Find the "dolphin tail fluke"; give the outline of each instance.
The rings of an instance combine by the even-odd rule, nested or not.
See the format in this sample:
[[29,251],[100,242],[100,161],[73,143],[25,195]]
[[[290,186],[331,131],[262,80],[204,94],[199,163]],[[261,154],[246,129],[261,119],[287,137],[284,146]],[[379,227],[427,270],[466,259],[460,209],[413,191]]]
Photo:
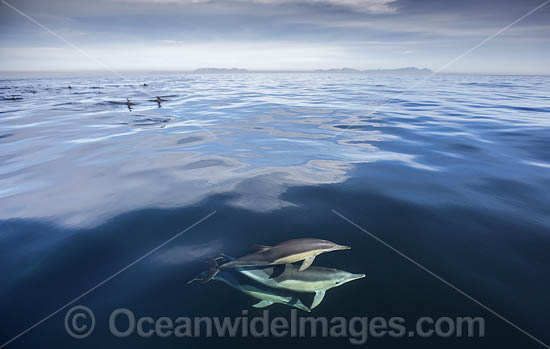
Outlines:
[[215,258],[213,258],[209,260],[209,269],[205,276],[201,281],[201,283],[205,283],[209,281],[216,276],[219,271],[217,263]]
[[323,290],[321,290],[316,292],[312,303],[310,307],[310,309],[313,309],[319,305],[323,299],[325,295],[325,291]]
[[195,278],[187,282],[187,285],[189,285],[195,282],[196,281],[202,281],[204,280],[200,277],[195,277]]
[[206,276],[205,278],[201,280],[201,283],[206,283],[215,277],[219,271],[220,270],[217,269],[210,271]]
[[307,312],[311,312],[311,308],[309,308],[303,304],[299,299],[296,304],[292,305],[295,307],[299,309],[303,310]]
[[310,267],[314,260],[315,260],[315,256],[312,256],[308,257],[304,260],[299,269],[299,271],[303,271]]

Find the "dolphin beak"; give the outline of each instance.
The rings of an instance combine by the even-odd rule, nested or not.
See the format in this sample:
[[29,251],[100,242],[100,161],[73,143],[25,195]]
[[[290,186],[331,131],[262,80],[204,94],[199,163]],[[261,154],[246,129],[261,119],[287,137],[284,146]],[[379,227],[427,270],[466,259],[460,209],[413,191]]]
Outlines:
[[366,275],[364,274],[349,274],[343,281],[342,279],[342,284],[345,283],[347,283],[356,280],[366,277]]
[[353,280],[361,279],[362,278],[366,277],[366,275],[364,274],[353,274],[352,279]]
[[335,250],[348,250],[352,248],[349,246],[341,245],[337,245],[335,248]]

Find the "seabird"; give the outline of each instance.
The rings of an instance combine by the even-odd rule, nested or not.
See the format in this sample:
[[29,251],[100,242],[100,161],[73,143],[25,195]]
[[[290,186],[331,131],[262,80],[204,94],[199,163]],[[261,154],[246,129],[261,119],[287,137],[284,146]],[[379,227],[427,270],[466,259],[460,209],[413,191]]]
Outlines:
[[132,110],[131,106],[136,104],[134,103],[132,103],[127,97],[127,101],[126,104],[130,112]]

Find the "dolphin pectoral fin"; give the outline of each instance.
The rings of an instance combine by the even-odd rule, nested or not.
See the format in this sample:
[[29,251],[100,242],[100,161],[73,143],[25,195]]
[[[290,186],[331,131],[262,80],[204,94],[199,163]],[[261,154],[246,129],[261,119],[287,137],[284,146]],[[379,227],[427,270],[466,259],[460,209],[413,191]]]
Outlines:
[[263,300],[253,305],[253,307],[258,308],[263,308],[273,304],[273,302],[267,300]]
[[278,265],[274,265],[273,268],[273,273],[268,277],[271,279],[273,279],[279,276],[284,273],[286,266],[286,264],[280,264]]
[[251,246],[254,250],[255,249],[259,251],[263,251],[268,250],[272,248],[272,246],[262,245],[253,245]]
[[312,304],[310,307],[310,309],[312,309],[318,306],[322,301],[325,295],[325,291],[323,290],[319,290],[321,291],[316,291]]
[[308,257],[304,260],[299,269],[299,271],[303,271],[310,267],[313,262],[315,258],[315,256],[312,256]]

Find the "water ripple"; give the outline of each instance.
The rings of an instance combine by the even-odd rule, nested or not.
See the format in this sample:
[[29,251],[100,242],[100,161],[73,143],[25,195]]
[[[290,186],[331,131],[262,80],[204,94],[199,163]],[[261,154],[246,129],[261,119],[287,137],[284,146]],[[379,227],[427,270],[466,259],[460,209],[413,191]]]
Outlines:
[[[130,210],[148,207],[178,207],[193,204],[214,193],[236,194],[233,205],[255,211],[266,211],[299,204],[281,198],[289,187],[341,183],[352,177],[371,179],[381,178],[379,190],[410,201],[425,202],[431,197],[428,191],[415,191],[414,186],[397,193],[404,180],[374,164],[385,163],[414,171],[416,184],[429,179],[434,186],[445,189],[435,201],[460,203],[467,206],[489,204],[510,212],[523,204],[527,213],[530,193],[548,190],[537,187],[548,174],[550,157],[549,146],[550,109],[542,91],[550,90],[550,79],[543,77],[513,77],[440,75],[412,90],[419,77],[390,75],[257,74],[213,75],[174,74],[136,77],[136,81],[148,81],[148,87],[120,81],[113,77],[6,79],[0,80],[0,142],[2,146],[0,178],[1,219],[47,217],[64,224],[94,225],[107,218]],[[541,221],[544,213],[539,207],[547,198],[540,198],[529,211],[533,219]],[[493,192],[511,186],[519,189],[509,194],[515,198],[500,198]],[[157,95],[166,100],[159,105],[154,101]],[[126,104],[126,97],[135,103],[130,110]]]

